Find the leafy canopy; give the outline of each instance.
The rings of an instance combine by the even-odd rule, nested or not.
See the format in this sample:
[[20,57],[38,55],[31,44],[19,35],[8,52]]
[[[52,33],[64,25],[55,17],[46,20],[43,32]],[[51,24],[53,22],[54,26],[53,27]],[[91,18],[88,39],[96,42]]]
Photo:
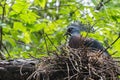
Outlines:
[[[102,1],[109,1],[104,4],[100,6],[99,3],[100,5],[101,0],[68,0],[70,1],[64,0],[0,0],[0,16],[2,17],[3,12],[5,13],[4,21],[3,23],[1,19],[0,20],[0,25],[2,26],[3,30],[3,35],[2,33],[3,39],[3,44],[7,47],[8,51],[13,58],[24,57],[29,59],[30,55],[37,57],[46,56],[48,52],[56,50],[56,47],[60,46],[66,42],[65,39],[64,35],[66,27],[66,26],[72,22],[78,21],[89,26],[93,26],[95,30],[95,32],[93,33],[89,33],[88,37],[92,37],[98,40],[106,47],[114,41],[117,37],[120,30],[119,21],[120,23],[120,9],[119,4],[120,6],[120,1],[118,0],[111,0],[113,1],[105,0]],[[111,54],[115,52],[118,52],[113,56],[119,56],[120,54],[120,40],[119,40],[108,50]],[[2,6],[5,2],[5,12],[3,11],[3,7]],[[84,32],[81,34],[86,35]],[[96,9],[100,7],[100,9]]]

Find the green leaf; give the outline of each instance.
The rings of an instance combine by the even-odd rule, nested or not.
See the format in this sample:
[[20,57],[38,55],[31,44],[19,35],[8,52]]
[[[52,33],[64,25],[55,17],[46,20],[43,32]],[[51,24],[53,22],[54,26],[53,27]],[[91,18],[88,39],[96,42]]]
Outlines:
[[24,26],[23,25],[21,22],[14,22],[14,30],[19,30],[23,32],[27,31],[26,30],[26,27]]
[[45,0],[35,0],[35,4],[38,4],[39,5],[44,9],[47,1]]
[[[4,35],[3,38],[3,40],[11,44],[13,47],[17,45],[16,44],[13,38],[8,35]],[[6,44],[7,44],[7,43],[6,42]]]
[[25,32],[24,35],[24,39],[23,39],[27,45],[28,44],[31,42],[30,33],[29,32]]
[[26,11],[26,10],[29,6],[29,4],[25,1],[16,0],[15,4],[12,6],[12,8],[16,13],[20,13],[21,12]]
[[0,7],[0,16],[3,12],[2,7]]
[[32,27],[30,28],[31,32],[35,32],[39,31],[44,28],[46,27],[46,23],[40,23],[36,24]]
[[28,12],[24,14],[20,14],[21,21],[22,19],[25,23],[32,24],[36,21],[36,19],[38,16],[33,12]]

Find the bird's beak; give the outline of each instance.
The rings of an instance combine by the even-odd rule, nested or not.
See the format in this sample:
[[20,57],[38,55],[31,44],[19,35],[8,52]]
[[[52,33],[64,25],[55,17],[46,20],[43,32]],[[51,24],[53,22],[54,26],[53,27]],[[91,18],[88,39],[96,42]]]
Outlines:
[[64,36],[68,36],[69,34],[69,36],[72,35],[68,32],[67,31],[64,35]]

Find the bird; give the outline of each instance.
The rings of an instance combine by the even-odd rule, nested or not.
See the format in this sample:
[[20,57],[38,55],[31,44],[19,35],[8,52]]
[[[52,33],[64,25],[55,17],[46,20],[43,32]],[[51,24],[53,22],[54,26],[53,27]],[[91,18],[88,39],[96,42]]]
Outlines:
[[73,23],[69,25],[68,25],[66,33],[66,35],[67,35],[71,36],[69,37],[68,46],[72,48],[77,49],[84,46],[84,47],[88,47],[92,49],[93,50],[98,50],[105,51],[102,53],[106,56],[110,56],[107,50],[106,51],[102,44],[98,41],[92,38],[83,37],[80,33],[82,31],[86,31],[86,28],[82,25],[77,24]]

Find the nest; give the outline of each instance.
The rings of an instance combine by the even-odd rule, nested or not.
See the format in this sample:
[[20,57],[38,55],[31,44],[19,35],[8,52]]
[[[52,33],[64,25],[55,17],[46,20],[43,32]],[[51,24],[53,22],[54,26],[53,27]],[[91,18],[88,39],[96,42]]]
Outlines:
[[110,57],[103,55],[101,51],[98,51],[86,48],[73,49],[71,48],[63,48],[61,52],[61,54],[53,54],[51,57],[43,58],[41,62],[38,66],[37,70],[27,79],[30,80],[48,80],[119,80],[119,76],[120,72],[119,67],[119,63],[115,61]]

